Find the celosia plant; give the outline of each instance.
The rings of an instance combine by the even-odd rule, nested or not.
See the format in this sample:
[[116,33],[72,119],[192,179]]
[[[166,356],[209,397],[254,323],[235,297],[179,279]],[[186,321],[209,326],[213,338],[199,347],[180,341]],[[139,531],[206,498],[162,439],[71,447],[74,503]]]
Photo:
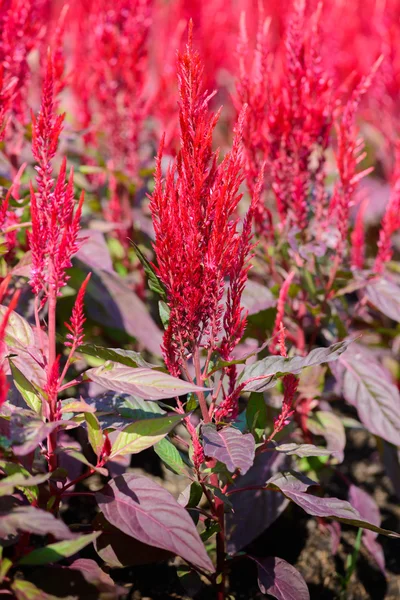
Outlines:
[[[240,1],[241,19],[230,3],[150,2],[72,2],[68,12],[63,3],[6,1],[0,4],[0,184],[0,591],[17,598],[120,598],[141,592],[138,565],[153,563],[146,595],[156,594],[160,561],[174,561],[180,583],[170,593],[221,599],[235,596],[237,575],[258,575],[258,591],[281,600],[308,600],[310,573],[286,546],[276,546],[286,525],[294,538],[305,518],[317,517],[312,540],[329,532],[333,553],[342,553],[341,526],[350,526],[343,537],[355,541],[351,559],[334,581],[339,595],[349,588],[361,542],[384,576],[391,576],[377,534],[398,539],[399,534],[382,526],[377,502],[359,486],[351,449],[355,430],[375,448],[374,467],[398,493],[400,402],[397,361],[400,314],[398,265],[399,193],[398,146],[395,109],[397,27],[388,27],[397,0],[388,1],[385,9],[367,1],[364,16],[348,9],[356,43],[371,35],[371,57],[349,56],[349,25],[341,27],[342,8],[332,1],[268,3]],[[388,131],[388,123],[394,124],[390,140],[379,148],[379,131]],[[373,187],[379,174],[386,206]],[[247,598],[259,597],[256,587],[246,588]],[[149,464],[166,480],[154,479]],[[31,80],[41,88],[39,101]]]

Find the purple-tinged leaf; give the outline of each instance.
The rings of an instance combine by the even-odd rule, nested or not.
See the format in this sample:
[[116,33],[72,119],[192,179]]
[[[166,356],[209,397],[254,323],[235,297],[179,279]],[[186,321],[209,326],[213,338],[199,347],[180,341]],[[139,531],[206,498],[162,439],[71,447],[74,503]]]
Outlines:
[[19,564],[24,565],[43,565],[57,562],[65,558],[71,557],[90,544],[93,543],[100,534],[99,532],[94,532],[89,534],[76,537],[72,539],[54,543],[44,547],[33,550],[19,561]]
[[384,278],[381,277],[367,286],[365,292],[366,297],[370,303],[382,313],[395,321],[400,322],[400,287]]
[[10,511],[9,507],[0,504],[0,538],[3,539],[16,535],[20,531],[28,532],[37,535],[43,536],[49,534],[53,535],[56,539],[69,540],[75,537],[65,523],[55,517],[52,513],[30,506],[14,506]]
[[144,400],[127,394],[119,394],[115,392],[109,392],[92,398],[87,398],[88,403],[96,408],[96,413],[103,430],[121,429],[132,422],[166,414],[166,411],[161,408],[157,402]]
[[130,455],[126,455],[122,456],[118,456],[111,460],[107,461],[107,468],[109,472],[109,477],[114,478],[125,473],[128,468],[130,467],[131,457]]
[[312,398],[320,396],[322,391],[323,391],[327,367],[319,365],[303,369],[299,377],[298,386],[298,391],[303,397]]
[[239,469],[243,475],[248,471],[254,462],[255,450],[255,440],[251,433],[243,434],[237,429],[230,427],[226,427],[217,431],[214,425],[204,425],[201,429],[205,455],[215,459],[225,464],[228,470],[232,473]]
[[[69,483],[80,476],[82,473],[82,465],[81,461],[68,454],[68,452],[64,452],[64,449],[69,448],[74,451],[80,453],[81,449],[81,446],[78,442],[63,431],[58,434],[58,465],[68,473],[66,482]],[[71,486],[70,491],[73,491],[75,486]]]
[[93,405],[88,404],[85,400],[81,398],[80,400],[72,400],[70,399],[63,402],[61,409],[61,414],[70,413],[95,413],[97,408]]
[[260,590],[263,594],[268,594],[279,600],[309,600],[310,596],[307,586],[301,574],[291,565],[281,558],[272,557],[261,559],[254,559],[257,565],[258,573],[258,583]]
[[[47,594],[41,589],[40,589],[33,583],[24,579],[15,578],[11,584],[11,588],[14,594],[13,597],[19,600],[55,600],[58,598],[56,596]],[[74,600],[77,596],[69,596],[65,597],[63,594],[63,600]]]
[[125,596],[127,591],[122,588],[118,589],[111,577],[101,569],[95,561],[90,559],[76,559],[69,567],[69,569],[76,570],[83,575],[86,581],[97,588],[100,593],[101,593],[100,598],[105,597],[109,600],[114,600],[118,598],[122,595]]
[[120,568],[130,566],[149,564],[161,561],[166,561],[173,557],[173,554],[163,549],[145,544],[131,537],[112,525],[105,519],[103,514],[99,513],[93,522],[94,529],[103,533],[94,543],[96,551],[100,557],[106,564],[112,568]]
[[285,444],[280,444],[275,446],[275,451],[284,453],[289,456],[294,455],[302,458],[305,457],[336,455],[336,452],[322,447],[318,447],[312,444],[305,444],[287,443]]
[[352,341],[346,341],[337,343],[327,347],[317,348],[313,350],[305,357],[297,356],[291,358],[287,358],[280,356],[269,356],[246,367],[241,374],[239,381],[242,383],[247,382],[243,391],[265,391],[276,384],[276,378],[277,374],[298,373],[304,368],[327,363],[337,360],[341,354],[343,354]]
[[85,240],[74,257],[86,264],[92,270],[102,270],[110,273],[114,273],[112,261],[108,247],[103,234],[99,231],[91,229],[81,229],[78,237]]
[[273,307],[276,306],[277,299],[267,287],[251,280],[248,280],[244,289],[241,303],[248,315],[253,315]]
[[367,520],[363,519],[357,510],[353,508],[349,502],[335,498],[324,498],[312,495],[307,493],[307,489],[313,485],[319,485],[307,477],[301,474],[293,472],[277,473],[267,482],[269,486],[276,487],[281,490],[284,495],[302,508],[308,514],[314,516],[335,519],[341,522],[363,528],[394,538],[400,538],[400,534],[392,531],[383,529]]
[[78,352],[90,356],[101,359],[105,361],[110,361],[134,368],[140,367],[153,368],[157,366],[144,360],[139,352],[117,348],[106,348],[93,344],[84,344],[79,348]]
[[333,522],[326,523],[325,526],[329,532],[331,540],[331,552],[334,557],[337,553],[339,548],[341,535],[341,524],[335,521],[331,521]]
[[288,465],[289,459],[285,455],[276,453],[263,453],[256,455],[254,463],[247,473],[238,477],[233,485],[229,486],[227,493],[233,508],[233,512],[229,512],[226,516],[227,530],[227,549],[230,554],[235,554],[254,540],[277,519],[287,506],[288,501],[283,495],[267,490],[248,490],[241,492],[233,492],[240,489],[253,486],[262,486],[279,469]]
[[347,353],[340,358],[340,368],[335,373],[341,380],[342,393],[347,402],[356,408],[361,422],[370,432],[397,446],[400,446],[400,394],[396,385],[388,381],[387,373],[381,365],[368,354],[368,361],[360,347],[356,346],[353,351]]
[[186,394],[191,392],[204,391],[208,391],[208,388],[200,387],[165,373],[145,368],[131,368],[117,363],[109,362],[104,365],[93,369],[89,369],[86,373],[87,378],[108,389],[138,396],[146,400],[155,400],[166,399]]
[[30,278],[32,266],[32,255],[30,250],[24,252],[22,257],[16,265],[10,270],[9,270],[8,274],[17,277]]
[[110,457],[112,459],[117,456],[121,456],[129,454],[136,454],[154,445],[164,438],[174,427],[182,421],[185,415],[175,414],[171,414],[134,422],[125,427],[117,436],[113,442]]
[[395,493],[398,499],[400,499],[400,450],[391,444],[387,442],[383,441],[383,462],[387,473],[390,479]]
[[171,494],[153,481],[145,477],[132,474],[128,474],[116,478],[100,492],[96,494],[99,506],[105,517],[110,523],[125,533],[146,544],[167,550],[179,556],[192,564],[208,571],[214,571],[213,566],[207,554],[194,524],[186,510],[178,504]]
[[145,305],[119,275],[101,270],[95,270],[87,287],[87,293],[89,300],[85,305],[90,317],[107,327],[121,329],[136,339],[155,356],[161,356],[162,333],[158,328],[151,317]]
[[27,404],[36,414],[41,415],[42,413],[42,401],[37,391],[31,382],[26,377],[18,368],[13,362],[10,358],[9,362],[12,374],[13,383],[18,391],[21,395]]
[[0,480],[0,496],[11,495],[13,492],[14,488],[28,487],[32,486],[36,486],[43,483],[49,479],[51,475],[50,473],[34,475],[26,475],[20,472],[16,472]]
[[188,508],[193,508],[199,505],[203,495],[203,490],[201,486],[197,481],[194,481],[186,487],[180,494],[177,501],[182,506]]
[[63,447],[59,449],[60,454],[70,457],[75,460],[85,465],[90,469],[98,473],[103,476],[107,476],[108,472],[106,468],[93,465],[88,461],[84,455],[73,447]]
[[42,358],[36,349],[29,347],[22,348],[19,346],[8,346],[8,352],[11,358],[14,367],[18,369],[31,384],[42,390],[46,386],[47,376],[46,371],[41,363]]
[[[34,346],[35,342],[33,330],[27,321],[16,312],[12,310],[9,316],[5,332],[5,343],[9,346],[13,346],[15,342],[19,343],[24,347]],[[5,305],[0,305],[0,321],[6,313],[8,309]]]
[[10,435],[14,454],[18,456],[24,456],[34,451],[45,438],[52,432],[59,427],[69,427],[70,425],[64,421],[51,422],[46,423],[40,419],[33,413],[29,415],[19,412],[14,412],[11,418],[10,425]]
[[335,459],[340,463],[344,460],[344,451],[346,443],[346,436],[345,429],[341,420],[334,413],[326,411],[318,411],[307,419],[307,428],[315,435],[319,435],[325,438],[327,444],[327,448],[333,455]]
[[[379,509],[373,498],[362,489],[352,484],[349,489],[349,503],[358,511],[362,518],[367,520],[377,526],[380,526],[381,522],[381,518]],[[381,570],[385,575],[385,559],[382,547],[376,540],[378,534],[374,531],[364,530],[362,539],[364,544],[376,561]]]

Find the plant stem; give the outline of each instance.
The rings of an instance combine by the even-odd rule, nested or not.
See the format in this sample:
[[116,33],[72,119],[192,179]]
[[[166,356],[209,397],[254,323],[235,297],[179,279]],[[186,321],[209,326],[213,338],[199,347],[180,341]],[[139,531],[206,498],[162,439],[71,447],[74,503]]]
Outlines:
[[[224,509],[224,501],[216,497],[215,498],[215,507],[220,529],[217,533],[216,538],[217,564],[217,600],[224,600],[225,596],[225,532]],[[210,478],[212,485],[216,485],[219,489],[218,475],[214,474]]]
[[[52,376],[53,367],[56,360],[56,306],[57,302],[55,290],[50,290],[49,294],[48,303],[48,354],[47,377],[49,382]],[[47,437],[48,445],[48,463],[50,472],[54,471],[57,467],[58,462],[56,453],[57,445],[57,430],[55,430]],[[54,421],[55,417],[57,401],[57,393],[55,393],[53,397],[49,398],[50,412],[49,410],[50,421]]]
[[27,222],[23,223],[18,223],[14,225],[7,227],[9,228],[4,229],[2,233],[5,234],[21,229],[30,227],[32,224],[32,222]]
[[[193,353],[193,361],[195,369],[196,379],[196,385],[201,386],[203,382],[202,377],[200,362],[200,356],[198,347],[196,347]],[[211,418],[208,412],[208,408],[206,400],[203,392],[197,392],[200,407],[203,419],[205,423],[211,423]]]
[[[224,510],[224,502],[215,496],[214,501],[214,512],[218,520],[220,530],[216,536],[217,558],[217,600],[224,600],[225,596],[225,533]],[[200,386],[204,382],[201,370],[199,349],[197,346],[193,353],[193,360],[196,377],[196,384]],[[204,423],[210,423],[212,419],[212,415],[210,415],[205,396],[203,392],[197,392],[200,407]],[[218,475],[214,473],[210,478],[211,484],[219,489],[220,488]],[[216,460],[207,462],[207,466],[212,468],[216,465]]]

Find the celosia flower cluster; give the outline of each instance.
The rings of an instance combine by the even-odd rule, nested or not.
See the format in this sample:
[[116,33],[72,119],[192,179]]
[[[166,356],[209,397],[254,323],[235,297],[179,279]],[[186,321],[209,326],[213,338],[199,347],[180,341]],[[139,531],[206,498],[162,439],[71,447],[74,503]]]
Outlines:
[[[0,407],[3,405],[7,398],[7,394],[9,387],[4,366],[5,357],[4,359],[4,344],[7,325],[11,314],[16,307],[20,293],[18,290],[14,294],[6,309],[0,313]],[[10,277],[3,279],[0,285],[0,304],[2,304],[4,298],[5,298]]]
[[[12,119],[10,124],[15,132],[18,124],[25,125],[27,121],[27,97],[30,78],[30,69],[28,61],[31,51],[40,47],[46,31],[46,24],[48,20],[50,4],[49,0],[3,0],[0,4],[0,141],[5,135],[5,128],[7,120]],[[7,148],[10,158],[19,151],[21,144],[21,139],[14,139],[12,145],[10,139]],[[10,138],[14,137],[11,129],[9,132]]]
[[[248,104],[249,108],[244,131],[244,144],[246,149],[248,186],[252,189],[262,161],[266,162],[267,185],[273,190],[280,221],[283,225],[287,220],[301,231],[307,227],[310,203],[320,206],[323,198],[325,151],[327,147],[332,123],[332,113],[334,98],[332,79],[321,64],[320,47],[320,9],[311,20],[305,18],[304,2],[296,2],[286,33],[281,70],[276,65],[276,57],[269,47],[269,20],[264,19],[263,12],[259,15],[259,27],[255,49],[253,53],[244,20],[238,50],[240,62],[240,75],[237,85],[237,106]],[[271,207],[260,206],[257,216],[258,229],[268,234],[272,226]]]
[[30,283],[35,294],[43,293],[43,301],[51,294],[58,295],[69,278],[65,271],[71,266],[71,258],[78,248],[77,236],[79,231],[81,211],[84,195],[82,191],[78,205],[74,202],[73,171],[70,172],[68,182],[66,182],[66,160],[64,159],[56,183],[52,176],[52,160],[56,154],[59,137],[63,124],[64,115],[54,116],[54,92],[55,84],[52,58],[49,54],[47,72],[44,85],[41,109],[37,118],[33,117],[32,140],[32,151],[37,164],[37,193],[31,188],[31,206],[32,228],[29,238],[32,255],[32,267]]
[[[166,290],[170,312],[168,325],[164,337],[163,351],[170,373],[179,374],[181,361],[197,348],[217,348],[224,314],[225,330],[221,350],[226,356],[239,340],[243,326],[240,303],[240,297],[248,269],[247,263],[251,248],[251,219],[257,200],[255,194],[241,234],[235,215],[241,195],[239,189],[244,178],[242,156],[240,146],[245,117],[245,112],[241,114],[231,152],[218,165],[218,152],[212,150],[212,136],[219,114],[209,115],[208,105],[212,96],[202,91],[202,68],[199,54],[193,50],[190,33],[186,52],[180,55],[178,61],[179,97],[179,119],[181,131],[181,148],[176,161],[168,168],[164,179],[162,172],[163,147],[161,146],[157,159],[155,188],[150,205],[156,237],[154,248],[157,260],[156,271]],[[228,301],[225,311],[223,299],[226,279],[229,279]]]
[[137,179],[139,159],[139,141],[146,112],[144,89],[148,76],[148,60],[147,39],[151,22],[151,0],[117,0],[111,3],[106,0],[92,2],[78,2],[73,5],[72,11],[76,21],[73,41],[74,51],[74,62],[72,76],[72,83],[78,103],[78,112],[83,129],[90,128],[91,134],[87,139],[104,148],[109,161],[111,171],[124,171],[132,178]]

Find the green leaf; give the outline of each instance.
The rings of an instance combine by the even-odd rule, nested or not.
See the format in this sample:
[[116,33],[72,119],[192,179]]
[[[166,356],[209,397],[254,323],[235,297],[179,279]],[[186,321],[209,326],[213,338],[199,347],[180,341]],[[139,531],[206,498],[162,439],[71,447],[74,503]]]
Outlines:
[[0,555],[0,584],[2,583],[8,572],[12,566],[12,564],[13,564],[11,560],[7,558],[2,558]]
[[258,440],[267,426],[267,412],[263,394],[259,393],[251,393],[246,409],[246,420],[248,429],[251,433],[256,434],[257,439]]
[[[36,587],[33,583],[29,581],[16,578],[11,585],[11,587],[17,600],[60,600],[60,597],[45,593],[44,591]],[[76,600],[76,596],[67,596],[63,595],[61,600]]]
[[85,420],[87,425],[88,435],[89,441],[96,455],[99,457],[104,443],[102,430],[98,420],[95,414],[86,412],[85,415]]
[[220,531],[220,527],[218,523],[211,521],[210,521],[209,525],[200,535],[201,538],[203,542],[206,542],[213,535],[219,532]]
[[168,327],[170,315],[170,309],[166,302],[160,300],[158,304],[159,308],[159,312],[162,323],[165,329]]
[[68,558],[74,555],[97,539],[101,534],[101,532],[93,532],[93,533],[82,536],[76,539],[63,541],[51,544],[43,548],[36,549],[22,558],[19,562],[20,565],[43,565],[57,562],[65,558]]
[[96,413],[96,407],[87,403],[82,398],[79,400],[67,400],[62,402],[62,406],[61,411],[62,414],[69,413]]
[[165,464],[174,472],[180,475],[184,474],[185,470],[185,465],[183,460],[179,452],[175,446],[165,437],[154,445],[154,449],[156,453]]
[[119,434],[113,444],[110,459],[116,456],[120,456],[128,454],[136,454],[154,445],[166,436],[177,424],[181,422],[185,415],[181,415],[171,414],[173,415],[162,416],[135,422],[124,428]]
[[215,486],[210,484],[206,484],[206,487],[212,490],[215,497],[216,497],[224,503],[229,509],[233,511],[233,506],[227,495],[221,492],[221,490]]
[[[28,473],[28,476],[21,472],[16,472],[3,479],[0,482],[0,496],[11,495],[15,488],[34,488],[34,486],[38,485],[46,481],[51,477],[50,473],[45,474],[33,475],[33,476]],[[35,490],[33,489],[31,494],[35,495]],[[37,495],[37,488],[36,490],[36,497]]]
[[193,481],[180,495],[178,501],[181,505],[187,508],[196,508],[199,504],[201,500],[203,494],[203,490],[200,484],[196,481]]
[[106,348],[93,344],[84,344],[76,351],[80,353],[107,361],[111,361],[131,367],[143,367],[152,368],[156,366],[144,360],[139,352],[117,348]]
[[197,408],[198,404],[198,402],[197,398],[194,394],[190,393],[188,396],[188,400],[185,406],[185,409],[188,413],[193,411]]
[[165,302],[167,298],[166,293],[163,285],[157,276],[152,266],[148,260],[144,255],[140,249],[138,245],[132,242],[136,253],[138,258],[142,265],[148,277],[148,282],[149,288],[161,297]]
[[24,399],[27,404],[33,411],[39,415],[41,415],[42,411],[42,402],[40,396],[35,388],[32,383],[30,383],[23,373],[18,369],[11,359],[9,359],[10,366],[12,373],[13,379],[16,387]]
[[100,166],[90,165],[80,165],[79,167],[79,171],[84,174],[86,175],[97,174],[101,174],[105,172],[104,168]]
[[[39,493],[37,485],[46,481],[51,477],[51,473],[32,476],[27,469],[18,464],[4,461],[0,461],[0,467],[8,477],[0,481],[0,496],[3,495],[1,488],[1,484],[7,481],[24,493],[30,503],[38,499]],[[32,477],[38,477],[41,479],[35,479],[35,484],[31,485],[27,484],[30,479],[32,484]],[[20,486],[18,483],[19,479],[21,482]],[[14,477],[11,481],[10,477]]]

